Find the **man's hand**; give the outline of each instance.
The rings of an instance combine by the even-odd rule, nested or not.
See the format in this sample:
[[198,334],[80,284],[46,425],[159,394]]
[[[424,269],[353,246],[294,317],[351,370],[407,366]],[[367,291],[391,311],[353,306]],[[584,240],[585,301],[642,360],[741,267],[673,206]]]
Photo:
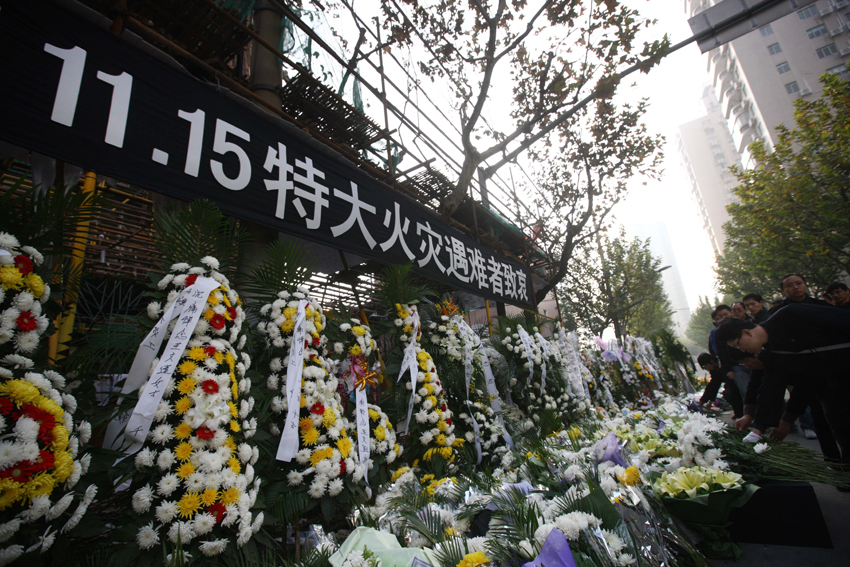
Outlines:
[[731,371],[727,373],[727,377],[729,380],[733,380],[735,379],[735,375],[733,371]]
[[780,420],[779,426],[772,429],[770,436],[771,440],[777,441],[781,441],[787,436],[791,429],[792,423],[782,420]]
[[759,359],[752,357],[748,357],[742,361],[742,364],[749,369],[753,370],[758,369],[764,369],[763,363]]
[[746,432],[753,420],[753,416],[747,415],[745,414],[744,416],[735,421],[734,425],[736,429],[742,432]]

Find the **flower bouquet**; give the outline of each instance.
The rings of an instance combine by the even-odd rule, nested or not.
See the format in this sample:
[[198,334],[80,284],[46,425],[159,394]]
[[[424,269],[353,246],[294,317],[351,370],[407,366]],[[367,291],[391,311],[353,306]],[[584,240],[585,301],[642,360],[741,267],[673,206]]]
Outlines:
[[[271,399],[270,431],[277,458],[271,466],[270,477],[285,479],[286,488],[279,482],[270,485],[270,490],[280,499],[302,498],[305,514],[320,504],[322,513],[329,520],[338,512],[346,513],[349,507],[336,511],[339,501],[350,505],[366,499],[362,485],[367,464],[360,462],[352,432],[353,426],[344,415],[337,377],[329,372],[330,366],[324,355],[328,339],[323,333],[327,323],[318,301],[309,295],[306,287],[300,286],[293,292],[281,291],[276,300],[260,309],[257,329],[265,339],[266,350],[270,358],[266,373],[266,383]],[[299,522],[304,518],[287,518]]]
[[83,421],[75,424],[76,399],[65,391],[65,377],[52,370],[38,371],[29,356],[38,349],[49,325],[40,308],[50,292],[34,270],[43,263],[43,256],[32,247],[20,247],[16,237],[0,232],[0,351],[6,355],[0,360],[0,522],[0,565],[6,565],[22,557],[22,562],[39,562],[38,556],[49,551],[59,534],[67,534],[79,524],[98,491],[94,485],[84,486],[85,491],[75,491],[91,463],[91,454],[81,455],[81,443],[85,444],[91,436],[91,425]]
[[[368,438],[369,484],[381,484],[389,480],[391,473],[389,467],[402,452],[402,446],[396,440],[396,433],[390,420],[379,404],[380,381],[384,378],[380,375],[381,367],[376,361],[377,349],[369,327],[358,318],[347,318],[341,311],[337,311],[327,325],[326,330],[329,340],[328,357],[333,363],[333,370],[339,381],[338,389],[343,399],[345,414],[352,423],[357,422],[357,412],[363,409],[369,417],[363,416],[364,428]],[[360,449],[359,439],[360,432],[355,428],[354,432]]]
[[[139,549],[153,561],[164,542],[183,553],[183,559],[231,554],[247,543],[263,524],[263,514],[252,514],[261,481],[253,471],[260,452],[249,440],[256,433],[257,421],[252,416],[255,401],[249,394],[252,382],[245,376],[252,360],[243,350],[247,337],[242,331],[245,315],[240,297],[219,270],[216,258],[208,256],[201,260],[202,266],[192,267],[184,263],[175,264],[157,286],[168,293],[164,306],[155,301],[148,305],[147,314],[153,320],[163,317],[140,348],[140,353],[153,334],[171,334],[171,338],[151,354],[160,354],[143,373],[151,378],[138,389],[139,401],[126,427],[125,438],[133,433],[132,424],[145,399],[164,390],[152,416],[149,432],[133,460],[136,470],[132,477],[132,524],[139,526],[135,539]],[[197,320],[188,335],[180,325],[191,327],[191,314],[196,314]],[[164,371],[167,381],[160,385],[160,376]]]

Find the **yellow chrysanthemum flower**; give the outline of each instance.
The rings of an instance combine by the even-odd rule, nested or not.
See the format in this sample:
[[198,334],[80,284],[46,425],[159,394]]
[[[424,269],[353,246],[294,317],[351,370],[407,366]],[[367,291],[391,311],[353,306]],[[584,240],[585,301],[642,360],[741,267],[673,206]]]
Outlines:
[[195,471],[195,466],[190,462],[186,462],[179,467],[177,471],[177,475],[180,479],[184,479],[192,475]]
[[239,398],[238,397],[239,390],[238,388],[238,384],[234,381],[231,385],[231,393],[234,400]]
[[351,332],[358,336],[364,336],[366,331],[365,331],[364,327],[360,326],[354,326],[350,328]]
[[49,413],[58,419],[64,415],[64,411],[59,404],[48,398],[42,396],[36,399],[34,403],[38,408],[44,411]]
[[37,387],[30,383],[23,380],[10,380],[0,386],[0,393],[8,397],[13,401],[19,404],[30,403],[40,397],[40,393]]
[[437,408],[438,406],[438,402],[436,397],[432,395],[431,395],[427,397],[426,396],[426,400],[430,401],[432,405],[432,408]]
[[222,492],[219,499],[222,504],[226,506],[237,502],[240,496],[240,492],[236,487],[232,487]]
[[446,430],[448,426],[446,422],[442,419],[438,421],[437,426],[438,430],[440,431],[444,431]]
[[303,432],[307,431],[314,428],[314,425],[311,417],[302,417],[299,422],[299,429]]
[[380,416],[380,415],[377,411],[373,409],[369,409],[368,411],[369,417],[371,420],[375,421],[379,420]]
[[73,458],[69,451],[60,451],[55,454],[54,468],[54,472],[57,482],[64,482],[70,476],[73,471]]
[[213,309],[206,309],[202,315],[203,317],[206,321],[210,321],[213,317],[215,313]]
[[26,276],[26,283],[30,291],[36,299],[40,299],[45,291],[45,286],[43,281],[41,277],[33,272],[32,272]]
[[231,371],[233,371],[235,367],[235,363],[236,363],[234,354],[232,352],[228,351],[227,351],[224,359],[228,366],[229,366]]
[[311,463],[314,467],[323,460],[330,459],[333,455],[333,449],[329,447],[324,448],[315,450],[311,456]]
[[14,266],[4,266],[0,268],[0,285],[2,285],[5,290],[14,289],[19,289],[19,288],[23,282],[24,278],[20,271]]
[[241,464],[239,460],[235,457],[231,457],[227,462],[227,464],[232,471],[238,475],[241,471]]
[[294,320],[288,319],[282,324],[281,325],[281,331],[284,333],[291,333],[294,329],[295,324]]
[[200,498],[203,505],[208,507],[215,503],[218,498],[218,493],[217,489],[213,488],[209,488],[201,494]]
[[[283,311],[283,315],[288,319],[294,319],[294,318],[297,314],[297,308],[293,307],[286,307]],[[306,314],[306,309],[305,312]]]
[[[312,428],[302,432],[302,440],[303,444],[308,446],[315,445],[319,437],[319,432],[314,428]],[[310,419],[309,417],[305,419]]]
[[[178,391],[183,394],[190,394],[194,392],[196,385],[196,383],[194,379],[190,377],[186,377],[178,383]],[[189,363],[193,366],[195,366],[194,363]]]
[[186,423],[181,423],[175,428],[174,433],[176,439],[181,440],[187,439],[191,435],[192,429],[190,425]]
[[458,563],[457,567],[477,567],[484,564],[491,562],[491,559],[487,556],[485,552],[481,551],[477,551],[464,556],[460,563]]
[[461,438],[456,438],[452,444],[452,447],[459,448],[463,446],[465,442],[465,439]]
[[219,365],[222,363],[224,359],[224,355],[219,351],[216,351],[216,352],[213,357]]
[[25,492],[21,484],[9,478],[0,480],[0,512],[13,505],[25,496]]
[[354,356],[359,356],[362,352],[362,348],[358,345],[356,344],[351,347],[350,347],[348,351],[349,355]]
[[[188,358],[195,361],[201,361],[206,358],[206,354],[203,347],[193,347],[193,348],[189,349],[188,354]],[[192,372],[184,372],[184,374],[188,374]]]
[[640,483],[641,477],[640,472],[638,468],[634,466],[629,466],[624,472],[622,476],[618,476],[619,480],[627,486],[634,486]]
[[209,295],[207,299],[207,304],[214,306],[219,304],[222,300],[222,293],[215,291]]
[[192,405],[192,400],[188,396],[184,396],[175,402],[174,410],[177,415],[182,415],[186,413],[190,409]]
[[180,461],[187,461],[191,456],[193,452],[194,447],[189,443],[184,441],[176,446],[174,454],[176,458]]
[[336,421],[336,416],[334,410],[329,407],[325,409],[322,418],[322,425],[328,429],[335,425]]
[[232,402],[227,402],[230,412],[232,418],[237,418],[238,416],[238,409],[236,405]]
[[28,498],[33,499],[40,496],[51,494],[56,484],[56,478],[51,474],[47,472],[40,472],[32,477],[24,486]]
[[394,472],[391,477],[391,482],[395,482],[399,478],[410,470],[410,467],[401,467]]
[[52,430],[53,439],[52,446],[55,452],[64,451],[68,447],[69,439],[69,431],[62,425],[56,425]]
[[379,441],[383,441],[385,437],[386,433],[385,428],[381,426],[377,426],[373,431],[375,438]]
[[346,437],[342,437],[336,441],[336,446],[339,451],[342,458],[344,459],[348,457],[351,451],[353,445],[350,439]]
[[237,432],[241,431],[241,427],[238,421],[234,420],[230,420],[230,428],[232,432]]
[[197,492],[187,492],[178,502],[178,515],[182,518],[191,518],[201,506],[201,499]]
[[442,446],[445,446],[447,440],[445,435],[443,434],[439,434],[435,437],[435,441],[438,445]]

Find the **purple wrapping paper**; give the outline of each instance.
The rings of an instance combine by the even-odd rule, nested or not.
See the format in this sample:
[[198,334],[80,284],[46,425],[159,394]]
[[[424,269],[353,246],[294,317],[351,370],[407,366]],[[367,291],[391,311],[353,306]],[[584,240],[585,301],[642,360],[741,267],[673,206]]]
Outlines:
[[597,442],[594,448],[595,455],[599,463],[609,461],[626,468],[629,466],[620,454],[620,448],[615,434],[613,432]]
[[561,531],[557,529],[553,529],[548,536],[539,555],[533,560],[524,564],[522,567],[576,567],[569,545],[569,542]]

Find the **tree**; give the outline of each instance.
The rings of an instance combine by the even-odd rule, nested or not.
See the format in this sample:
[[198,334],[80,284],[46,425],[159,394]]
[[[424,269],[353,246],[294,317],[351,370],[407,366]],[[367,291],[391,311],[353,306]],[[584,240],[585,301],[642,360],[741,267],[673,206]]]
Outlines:
[[699,298],[699,302],[697,307],[691,314],[685,334],[686,338],[701,352],[706,351],[710,333],[714,326],[711,316],[711,312],[714,311],[717,305],[725,304],[730,306],[736,300],[729,296],[725,296],[721,299],[715,296],[712,303],[707,295]]
[[[386,26],[393,39],[409,44],[422,43],[430,55],[430,60],[418,62],[421,72],[430,78],[443,77],[454,90],[464,153],[461,171],[452,192],[442,203],[442,214],[451,215],[465,199],[474,176],[490,160],[498,159],[482,172],[485,178],[541,140],[546,143],[548,135],[578,117],[593,114],[599,123],[609,121],[614,107],[609,101],[623,77],[637,70],[647,71],[662,58],[670,46],[667,39],[639,46],[635,36],[652,23],[619,1],[544,0],[532,7],[526,1],[446,0],[437,4],[415,0],[381,0]],[[502,132],[486,124],[483,117],[495,87],[511,90],[513,97],[510,131]],[[593,100],[600,102],[594,108],[588,106]],[[493,110],[505,115],[502,109]]]
[[739,202],[727,206],[732,219],[723,227],[727,235],[724,256],[719,259],[716,270],[722,291],[737,296],[753,291],[767,292],[768,296],[776,295],[781,276],[789,272],[803,273],[813,290],[822,289],[842,273],[850,272],[850,130],[850,84],[831,72],[821,77],[824,88],[821,99],[810,101],[800,98],[795,101],[796,128],[778,127],[777,143],[771,153],[758,141],[749,146],[756,166],[748,170],[732,169],[741,184],[733,190]]
[[649,249],[649,241],[638,238],[628,241],[623,229],[615,239],[600,236],[595,242],[577,249],[566,278],[559,287],[562,315],[573,328],[577,328],[596,336],[612,325],[618,338],[627,333],[637,336],[646,336],[655,331],[672,326],[672,313],[668,299],[662,285],[660,270],[661,259],[652,255]]

